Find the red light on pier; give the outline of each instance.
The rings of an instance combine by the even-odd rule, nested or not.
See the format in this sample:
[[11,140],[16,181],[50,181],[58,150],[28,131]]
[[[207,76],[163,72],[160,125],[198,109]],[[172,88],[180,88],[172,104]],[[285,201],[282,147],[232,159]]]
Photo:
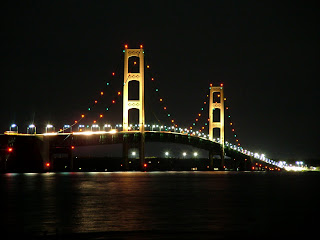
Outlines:
[[74,148],[75,150],[75,146],[71,146],[72,151]]
[[50,163],[46,163],[46,167],[50,167]]
[[144,167],[147,167],[147,164],[144,164]]
[[9,153],[13,152],[13,148],[11,147],[10,146],[7,150]]
[[112,72],[113,77],[115,74],[115,72]]

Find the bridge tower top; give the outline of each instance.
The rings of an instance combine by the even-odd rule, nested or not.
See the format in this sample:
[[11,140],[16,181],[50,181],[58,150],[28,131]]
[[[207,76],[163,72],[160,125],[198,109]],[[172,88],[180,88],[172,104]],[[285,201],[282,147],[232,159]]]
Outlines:
[[[139,124],[140,132],[144,132],[145,120],[144,96],[144,50],[141,44],[140,49],[128,49],[126,44],[125,46],[124,55],[124,75],[123,98],[123,131],[128,131],[129,123],[129,109],[139,109]],[[139,82],[139,100],[129,100],[129,81],[135,81]],[[129,69],[129,57],[139,57],[139,73],[130,73],[128,67]]]
[[[223,84],[219,85],[221,86],[210,86],[209,111],[209,139],[213,141],[214,135],[213,129],[216,128],[220,129],[220,142],[223,148],[224,146],[224,99]],[[219,109],[220,110],[220,114],[219,121],[214,121],[214,113],[215,109]],[[217,94],[216,100],[215,102],[214,95],[216,92]]]

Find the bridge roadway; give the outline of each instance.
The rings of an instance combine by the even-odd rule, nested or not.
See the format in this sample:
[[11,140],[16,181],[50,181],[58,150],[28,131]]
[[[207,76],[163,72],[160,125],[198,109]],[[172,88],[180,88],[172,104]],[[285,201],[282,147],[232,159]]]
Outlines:
[[[3,161],[7,162],[10,157],[19,163],[29,161],[25,159],[37,159],[38,165],[37,169],[51,170],[46,164],[51,161],[52,155],[56,153],[66,153],[71,162],[71,170],[73,167],[73,156],[72,151],[74,147],[81,146],[90,146],[112,144],[123,144],[123,155],[125,167],[128,161],[128,149],[131,147],[139,148],[141,151],[143,141],[148,142],[163,142],[176,143],[188,145],[205,150],[209,151],[209,162],[211,170],[216,169],[213,163],[215,155],[220,155],[222,151],[221,146],[219,143],[203,138],[181,133],[158,131],[146,131],[143,139],[140,131],[116,132],[111,132],[100,131],[98,132],[83,132],[61,133],[27,134],[19,134],[15,133],[0,135],[0,149],[2,149],[0,156],[0,169],[7,168]],[[233,165],[232,169],[251,170],[283,170],[275,165],[261,160],[233,149],[229,147],[225,147],[226,158],[229,163],[228,166]],[[214,161],[220,161],[219,166],[220,171],[224,169],[224,163],[220,158]],[[12,147],[12,154],[5,151],[8,147]],[[144,162],[144,156],[140,159],[142,167]]]

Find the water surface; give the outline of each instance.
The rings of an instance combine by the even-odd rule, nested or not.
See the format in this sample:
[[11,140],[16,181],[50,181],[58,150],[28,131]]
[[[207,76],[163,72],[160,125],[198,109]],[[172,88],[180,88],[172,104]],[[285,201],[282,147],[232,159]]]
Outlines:
[[320,175],[316,173],[279,173],[257,172],[115,172],[107,173],[69,173],[15,174],[9,173],[0,175],[1,213],[1,225],[8,236],[20,233],[25,235],[42,236],[46,235],[83,236],[87,238],[116,237],[130,236],[137,239],[145,237],[156,238],[170,238],[181,237],[193,239],[197,236],[203,239],[218,238],[228,236],[255,236],[292,233],[303,234],[315,231],[319,215],[319,192]]

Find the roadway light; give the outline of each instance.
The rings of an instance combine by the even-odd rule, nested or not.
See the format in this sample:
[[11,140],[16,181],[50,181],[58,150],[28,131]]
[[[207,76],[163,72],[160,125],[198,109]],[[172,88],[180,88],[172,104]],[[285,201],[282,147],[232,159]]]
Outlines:
[[78,131],[81,132],[85,130],[85,125],[78,125]]
[[132,152],[132,156],[136,156],[136,152]]
[[66,123],[63,127],[63,132],[65,132],[65,130],[70,129],[69,131],[72,132],[72,126],[71,126],[67,124]]
[[109,124],[105,124],[103,128],[105,132],[106,131],[110,131],[112,128],[113,127]]
[[197,157],[199,155],[197,154],[199,153],[195,152],[193,153],[194,157]]
[[30,124],[27,129],[27,134],[36,134],[36,126],[34,124]]
[[[18,134],[18,126],[15,124],[11,124],[10,129],[10,131],[14,131],[17,132]],[[16,130],[14,130],[14,129],[15,129]]]
[[97,130],[100,131],[100,126],[97,124],[93,124],[91,127],[91,131]]
[[169,156],[169,152],[167,150],[165,153],[166,158],[167,157]]
[[186,157],[187,154],[188,153],[184,152],[182,153],[183,157]]
[[48,129],[52,129],[52,133],[54,130],[54,129],[53,125],[49,124],[47,124],[45,129],[46,133],[48,133]]

